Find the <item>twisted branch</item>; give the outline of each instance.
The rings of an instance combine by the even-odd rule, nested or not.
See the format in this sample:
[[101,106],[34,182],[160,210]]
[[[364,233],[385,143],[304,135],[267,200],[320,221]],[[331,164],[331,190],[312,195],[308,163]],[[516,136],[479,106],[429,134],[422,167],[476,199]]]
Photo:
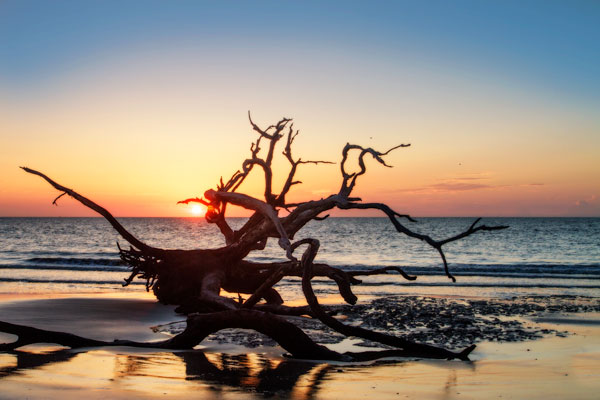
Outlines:
[[405,352],[409,354],[434,358],[440,358],[468,360],[468,356],[476,346],[473,344],[459,353],[452,352],[441,348],[424,344],[415,343],[400,337],[395,336],[373,331],[363,328],[344,324],[325,312],[319,303],[317,298],[312,288],[311,282],[313,261],[318,251],[320,244],[318,240],[314,239],[305,239],[296,243],[309,245],[302,256],[301,261],[304,272],[302,280],[302,288],[306,299],[312,311],[321,322],[340,333],[346,336],[353,336],[400,348]]
[[386,205],[379,203],[363,203],[343,202],[337,205],[341,209],[378,209],[386,214],[398,232],[402,233],[412,238],[415,238],[425,242],[438,251],[443,263],[445,273],[447,277],[456,283],[456,278],[450,273],[445,255],[442,246],[448,243],[453,242],[471,235],[479,231],[491,231],[507,229],[509,227],[504,225],[498,226],[476,225],[482,218],[477,218],[468,229],[454,236],[441,240],[435,240],[428,235],[417,233],[407,228],[399,222],[398,217],[403,217],[407,218],[411,221],[416,222],[415,220],[406,215],[399,214]]
[[[385,163],[382,157],[388,154],[392,151],[399,148],[409,147],[411,144],[401,144],[391,148],[385,152],[379,152],[371,148],[365,148],[361,146],[347,143],[342,152],[342,160],[340,166],[343,179],[342,186],[339,193],[347,196],[351,193],[356,183],[357,178],[366,172],[366,166],[364,162],[364,155],[370,154],[377,162],[391,169],[391,166]],[[352,150],[360,150],[360,153],[358,157],[358,162],[360,170],[356,172],[350,173],[346,171],[346,162],[348,158],[348,153]]]
[[160,253],[161,251],[142,242],[125,229],[112,215],[112,214],[102,207],[94,202],[79,194],[73,190],[61,185],[54,181],[44,174],[38,171],[25,167],[19,167],[26,172],[41,177],[57,190],[64,192],[53,201],[53,204],[56,205],[56,200],[66,194],[75,199],[87,207],[95,211],[104,217],[122,237],[132,245],[139,249],[149,253]]

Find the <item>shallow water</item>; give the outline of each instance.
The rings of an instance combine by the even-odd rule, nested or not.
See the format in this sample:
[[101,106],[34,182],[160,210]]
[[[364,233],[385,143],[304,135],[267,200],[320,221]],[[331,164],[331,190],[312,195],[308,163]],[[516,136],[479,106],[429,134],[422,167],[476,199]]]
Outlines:
[[519,398],[536,399],[561,398],[595,399],[600,388],[600,337],[599,328],[576,328],[578,334],[565,338],[548,338],[537,341],[506,344],[485,343],[475,350],[473,362],[437,360],[390,360],[362,365],[354,364],[314,362],[294,360],[254,353],[207,353],[196,351],[169,352],[135,351],[124,348],[109,348],[101,350],[38,353],[0,354],[0,399],[29,398],[69,399],[82,398],[164,398],[168,396],[183,398],[230,399],[290,398],[301,399],[379,398],[442,399]]
[[[407,272],[419,276],[418,281],[408,282],[393,274],[364,278],[364,284],[355,288],[356,293],[381,295],[398,293],[411,294],[431,294],[505,297],[527,294],[545,294],[600,295],[600,218],[486,218],[481,222],[490,225],[510,225],[508,230],[479,233],[458,242],[448,244],[445,248],[450,268],[459,281],[452,283],[445,276],[437,253],[427,245],[397,233],[386,218],[332,218],[319,222],[311,222],[296,235],[296,239],[311,237],[321,240],[321,249],[316,260],[351,270],[394,265],[402,267]],[[124,242],[103,218],[0,218],[0,293],[54,293],[143,290],[141,280],[124,289],[121,284],[128,275],[128,268],[120,262],[115,242]],[[148,244],[169,248],[214,248],[225,245],[216,227],[199,218],[121,218],[123,225]],[[423,218],[417,223],[406,222],[407,227],[439,239],[461,232],[472,223],[473,218]],[[272,239],[264,251],[251,253],[248,259],[267,262],[284,259],[284,254]],[[286,278],[278,286],[287,300],[300,297],[298,280]],[[315,286],[322,294],[335,293],[335,287],[329,282],[316,280]],[[234,219],[230,221],[234,228],[242,225],[246,219]]]

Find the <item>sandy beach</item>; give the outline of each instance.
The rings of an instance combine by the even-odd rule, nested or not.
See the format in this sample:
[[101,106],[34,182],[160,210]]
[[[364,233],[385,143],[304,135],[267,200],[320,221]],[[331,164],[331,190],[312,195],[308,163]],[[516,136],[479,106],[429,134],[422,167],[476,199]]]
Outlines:
[[[36,398],[148,398],[171,396],[186,398],[312,398],[327,399],[350,398],[404,398],[427,399],[463,398],[594,399],[600,389],[600,315],[596,312],[564,313],[549,312],[522,319],[528,333],[534,325],[536,331],[550,332],[535,340],[519,340],[511,342],[481,341],[473,354],[471,362],[435,360],[388,359],[366,364],[327,363],[285,359],[282,348],[266,343],[252,343],[242,335],[228,341],[226,332],[216,335],[193,351],[168,352],[118,347],[71,350],[48,344],[27,346],[16,352],[0,354],[0,398],[13,399]],[[5,321],[48,329],[65,331],[97,339],[110,340],[117,338],[152,341],[165,338],[168,333],[164,328],[152,328],[182,319],[169,307],[162,306],[149,296],[86,295],[45,298],[37,296],[2,297],[0,305],[0,314]],[[360,347],[355,340],[347,339],[328,345],[337,350]],[[568,299],[563,309],[570,310],[582,300]],[[447,308],[447,298],[429,301]],[[15,340],[9,334],[1,337],[4,342]],[[466,304],[453,298],[452,303]]]

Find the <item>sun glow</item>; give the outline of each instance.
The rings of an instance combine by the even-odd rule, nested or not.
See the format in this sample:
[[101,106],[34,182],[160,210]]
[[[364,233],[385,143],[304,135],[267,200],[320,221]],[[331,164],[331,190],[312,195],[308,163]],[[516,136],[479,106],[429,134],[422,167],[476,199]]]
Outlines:
[[190,212],[195,216],[202,216],[206,213],[206,209],[204,206],[197,204],[196,204],[191,207]]

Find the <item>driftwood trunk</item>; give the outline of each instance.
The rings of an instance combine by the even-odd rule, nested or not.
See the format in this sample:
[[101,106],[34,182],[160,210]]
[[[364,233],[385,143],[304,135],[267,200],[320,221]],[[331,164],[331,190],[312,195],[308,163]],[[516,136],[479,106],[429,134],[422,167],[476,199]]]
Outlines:
[[[365,156],[387,167],[384,157],[395,149],[410,146],[402,144],[383,152],[347,143],[342,150],[340,190],[327,197],[293,204],[286,202],[286,196],[292,187],[300,182],[294,179],[297,169],[303,164],[332,163],[325,161],[305,161],[292,155],[292,146],[297,134],[290,119],[285,118],[263,130],[250,119],[250,124],[259,137],[250,147],[250,156],[226,183],[221,180],[215,189],[206,190],[203,197],[188,198],[179,203],[201,203],[207,207],[206,220],[217,225],[225,240],[225,246],[215,249],[180,250],[156,248],[145,243],[126,230],[107,210],[73,190],[59,184],[41,172],[23,167],[26,172],[40,176],[61,193],[54,202],[66,194],[103,216],[130,245],[128,249],[119,248],[120,256],[133,270],[125,281],[127,285],[137,278],[146,280],[146,290],[152,290],[161,303],[179,305],[178,311],[189,315],[185,331],[169,340],[156,343],[117,342],[133,346],[166,348],[192,348],[208,335],[224,328],[242,328],[256,330],[272,338],[295,357],[338,360],[362,360],[397,355],[407,355],[423,357],[467,359],[474,346],[455,352],[424,344],[413,343],[400,337],[346,325],[327,313],[319,304],[310,284],[314,276],[326,277],[335,281],[344,300],[351,305],[357,301],[351,287],[361,283],[357,276],[395,272],[405,279],[413,280],[417,278],[404,273],[399,267],[389,267],[359,272],[349,272],[321,263],[313,263],[320,244],[316,238],[293,239],[298,231],[311,220],[321,220],[329,216],[323,214],[332,209],[375,209],[387,217],[399,233],[423,241],[438,251],[446,276],[454,281],[443,250],[445,244],[464,238],[476,232],[503,229],[507,227],[479,225],[479,218],[466,230],[448,238],[437,240],[409,229],[401,221],[416,222],[410,216],[398,213],[383,203],[364,203],[351,195],[359,177],[366,173]],[[284,315],[305,315],[317,319],[338,332],[391,346],[397,350],[339,354],[315,343],[297,327],[285,319]],[[8,349],[27,342],[51,340],[70,347],[114,345],[114,343],[92,341],[72,335],[1,323],[1,330],[19,335],[19,342],[3,346]],[[285,276],[302,277],[302,288],[308,305],[303,307],[287,307],[275,286]],[[283,155],[291,164],[284,185],[278,193],[274,192],[272,163],[277,145],[284,138]],[[282,260],[274,263],[258,263],[244,260],[251,251],[264,249],[269,238],[277,239],[282,251]],[[265,181],[264,199],[258,199],[236,191],[256,166],[261,168]],[[225,217],[228,204],[249,209],[254,213],[239,230],[232,230]],[[221,295],[222,291],[249,295],[245,301],[237,301]],[[356,156],[358,171],[348,171],[347,161]],[[295,255],[299,246],[307,246],[300,259]]]

